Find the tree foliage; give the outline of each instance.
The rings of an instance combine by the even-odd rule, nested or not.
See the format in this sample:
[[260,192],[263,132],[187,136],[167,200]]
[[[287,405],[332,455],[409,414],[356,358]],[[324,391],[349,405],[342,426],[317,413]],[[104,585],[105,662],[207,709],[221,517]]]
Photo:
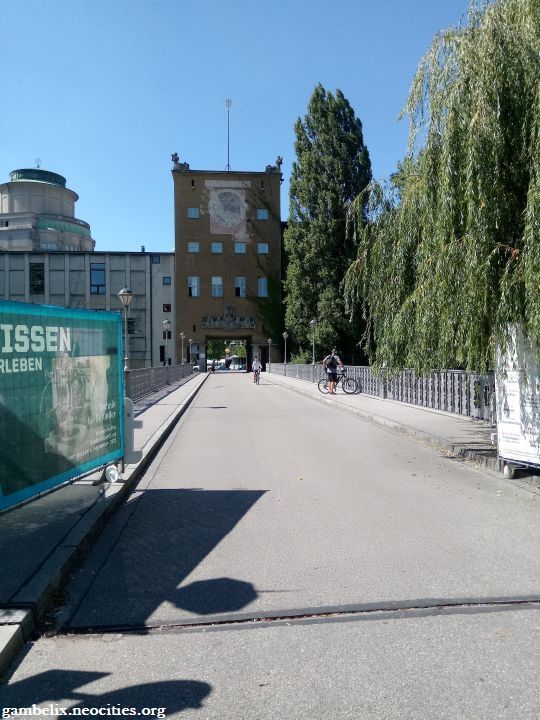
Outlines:
[[450,29],[437,35],[419,67],[403,114],[410,117],[410,152],[388,185],[374,184],[356,199],[350,214],[351,227],[359,242],[357,257],[346,275],[346,293],[349,306],[362,302],[367,325],[363,344],[377,366],[383,363],[393,369],[412,367],[423,371],[435,367],[491,368],[494,348],[508,321],[519,321],[532,336],[540,340],[540,3],[536,0],[498,0],[482,7],[471,4],[467,27]]
[[346,353],[354,343],[354,335],[351,331],[351,325],[345,314],[341,285],[346,271],[356,253],[356,246],[351,235],[346,234],[346,216],[348,207],[352,201],[367,185],[371,179],[371,167],[368,152],[363,140],[362,125],[342,92],[338,89],[335,96],[319,84],[312,94],[304,120],[298,119],[295,126],[296,139],[295,148],[297,159],[293,166],[290,187],[290,213],[284,241],[287,258],[287,270],[285,284],[286,326],[297,346],[309,347],[311,343],[309,320],[317,319],[317,340],[328,348],[336,344]]

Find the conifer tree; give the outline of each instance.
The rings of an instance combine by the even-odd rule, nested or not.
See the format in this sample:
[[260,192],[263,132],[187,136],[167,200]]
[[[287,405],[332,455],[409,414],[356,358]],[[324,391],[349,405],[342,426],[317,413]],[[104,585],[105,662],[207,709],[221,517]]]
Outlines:
[[335,96],[319,84],[313,92],[305,118],[297,120],[295,127],[296,140],[295,144],[296,160],[293,165],[290,186],[290,214],[284,240],[287,263],[285,285],[285,324],[297,345],[305,350],[311,346],[310,319],[317,319],[316,341],[326,349],[336,344],[344,354],[353,352],[359,336],[345,314],[342,283],[346,271],[356,254],[356,246],[351,235],[346,233],[346,217],[349,204],[371,181],[371,166],[368,151],[363,140],[362,125],[342,92],[338,89]]

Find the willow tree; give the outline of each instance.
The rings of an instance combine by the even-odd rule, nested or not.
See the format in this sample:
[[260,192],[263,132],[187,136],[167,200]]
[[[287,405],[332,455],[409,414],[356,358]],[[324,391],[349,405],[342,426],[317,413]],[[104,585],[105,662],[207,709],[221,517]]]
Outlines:
[[339,89],[334,96],[319,84],[312,94],[304,120],[298,119],[295,128],[296,137],[295,148],[297,158],[293,165],[290,187],[290,215],[284,239],[287,261],[287,270],[285,282],[286,327],[299,347],[311,348],[310,319],[317,319],[317,341],[329,350],[334,343],[347,354],[354,350],[355,338],[345,312],[341,285],[346,271],[356,254],[356,246],[346,231],[346,209],[371,180],[371,167],[368,152],[363,140],[362,126],[349,103]]
[[[358,256],[346,275],[348,304],[361,301],[367,321],[364,344],[375,364],[398,368],[458,367],[484,369],[492,366],[494,346],[508,321],[520,322],[533,337],[540,340],[540,8],[539,0],[499,0],[481,7],[471,4],[467,26],[438,33],[417,71],[403,115],[410,117],[409,154],[387,186],[373,185],[356,200],[350,219],[359,243]],[[366,223],[365,202],[369,202]]]

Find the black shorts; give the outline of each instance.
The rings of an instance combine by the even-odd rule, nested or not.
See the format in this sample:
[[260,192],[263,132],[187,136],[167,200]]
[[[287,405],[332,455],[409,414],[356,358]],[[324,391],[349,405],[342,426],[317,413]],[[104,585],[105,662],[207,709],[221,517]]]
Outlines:
[[328,381],[333,382],[337,382],[338,376],[337,377],[337,372],[328,372],[327,374],[328,378],[327,376]]

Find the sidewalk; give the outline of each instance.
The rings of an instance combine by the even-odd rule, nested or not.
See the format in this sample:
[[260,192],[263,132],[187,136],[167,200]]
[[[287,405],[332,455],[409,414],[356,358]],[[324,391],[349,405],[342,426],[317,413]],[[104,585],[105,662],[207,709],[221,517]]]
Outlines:
[[121,482],[113,484],[101,483],[94,485],[93,481],[99,480],[101,473],[96,473],[84,479],[65,486],[0,516],[0,555],[2,566],[0,577],[0,677],[7,668],[12,659],[32,633],[54,596],[60,592],[66,578],[82,553],[86,551],[100,531],[107,518],[126,498],[206,379],[206,373],[182,380],[136,402],[135,407],[135,419],[142,422],[142,427],[135,429],[135,450],[142,451],[142,458],[137,464],[126,465]]
[[[354,413],[371,422],[382,426],[389,430],[404,434],[438,449],[455,457],[472,461],[492,471],[503,472],[503,461],[498,459],[496,446],[491,444],[491,433],[495,431],[487,422],[455,414],[391,400],[361,394],[347,395],[338,389],[336,396],[320,394],[316,383],[266,372],[265,380],[281,385],[310,397],[315,400],[335,406],[346,411]],[[540,476],[527,476],[523,470],[520,480],[527,480],[533,485],[539,487]]]

